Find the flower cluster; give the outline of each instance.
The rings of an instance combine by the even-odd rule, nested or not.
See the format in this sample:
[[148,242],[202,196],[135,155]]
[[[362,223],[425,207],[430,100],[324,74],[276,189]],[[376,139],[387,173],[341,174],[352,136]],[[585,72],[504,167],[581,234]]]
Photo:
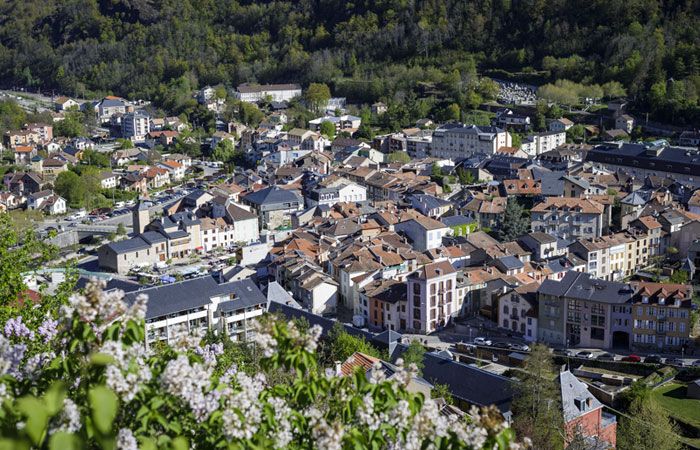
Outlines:
[[11,337],[24,338],[31,340],[34,338],[34,332],[29,329],[23,322],[23,318],[19,315],[18,317],[9,319],[6,323],[4,327],[4,333],[6,337],[11,338]]
[[211,366],[198,363],[191,364],[187,355],[180,355],[175,359],[170,361],[161,375],[160,381],[165,391],[172,395],[182,398],[189,406],[198,421],[205,421],[212,412],[219,408],[219,394],[209,389],[211,384],[212,370]]
[[110,356],[111,360],[105,371],[106,379],[106,384],[120,396],[123,401],[127,403],[133,400],[142,385],[151,380],[152,374],[150,369],[146,362],[147,355],[143,346],[132,347],[125,349],[122,343],[118,341],[106,341],[100,349],[99,353]]
[[42,336],[44,343],[50,342],[58,333],[58,321],[48,318],[40,325],[37,331],[40,336]]

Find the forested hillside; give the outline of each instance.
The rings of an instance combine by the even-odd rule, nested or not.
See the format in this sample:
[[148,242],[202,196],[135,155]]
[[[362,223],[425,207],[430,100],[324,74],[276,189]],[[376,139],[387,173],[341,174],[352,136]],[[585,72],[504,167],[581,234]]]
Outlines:
[[192,89],[205,84],[278,81],[327,82],[336,93],[364,102],[418,91],[418,82],[443,83],[458,69],[462,82],[472,76],[476,70],[500,79],[512,75],[521,80],[542,83],[560,79],[601,84],[611,80],[621,81],[640,107],[661,114],[670,111],[697,114],[700,85],[700,1],[696,0],[413,0],[357,0],[245,1],[223,0],[5,0],[0,7],[0,81],[6,86],[42,87],[80,96],[110,92],[130,97],[151,98],[165,106],[177,107]]

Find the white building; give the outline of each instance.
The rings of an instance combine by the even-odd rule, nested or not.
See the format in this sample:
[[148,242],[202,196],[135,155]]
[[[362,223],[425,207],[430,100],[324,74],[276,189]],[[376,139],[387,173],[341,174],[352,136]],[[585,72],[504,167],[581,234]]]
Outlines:
[[147,134],[150,132],[150,118],[147,114],[139,111],[125,114],[122,119],[122,135],[125,139],[129,139],[135,142],[144,142]]
[[510,133],[500,128],[489,126],[466,125],[459,123],[450,123],[437,128],[433,134],[431,148],[431,152],[433,157],[449,158],[455,160],[459,160],[471,157],[477,153],[492,155],[501,147],[510,147],[512,143]]
[[332,206],[337,203],[342,202],[361,202],[367,200],[367,192],[366,187],[350,182],[331,187],[317,188],[311,191],[306,199],[307,207],[319,205],[327,205]]
[[499,327],[521,334],[526,341],[533,342],[537,340],[538,333],[537,328],[538,309],[537,294],[536,294],[539,283],[531,283],[531,284],[520,286],[501,295],[498,300],[498,323]]
[[571,128],[574,124],[572,121],[566,118],[562,117],[562,118],[552,120],[549,124],[548,130],[554,132],[564,132]]
[[561,131],[551,131],[549,132],[539,133],[528,136],[524,139],[522,144],[521,149],[531,156],[536,156],[554,149],[566,143],[566,133]]
[[185,334],[196,333],[203,335],[209,330],[219,333],[227,333],[232,340],[244,341],[251,337],[253,332],[253,322],[266,311],[267,299],[252,281],[248,279],[226,283],[217,284],[213,277],[208,275],[203,277],[149,288],[127,294],[127,301],[134,301],[139,294],[148,295],[146,318],[146,346],[161,341],[171,344]]
[[427,334],[447,325],[453,317],[457,315],[461,309],[461,305],[455,293],[457,281],[457,272],[448,261],[443,261],[425,265],[408,277],[407,328],[416,333]]
[[287,101],[297,97],[301,96],[302,92],[301,86],[297,84],[270,84],[266,85],[252,84],[245,83],[238,86],[236,96],[239,100],[252,103],[258,102],[268,97],[273,101]]
[[418,251],[424,251],[442,246],[442,239],[451,229],[442,223],[434,219],[427,217],[418,217],[416,218],[407,220],[394,225],[395,231],[403,233],[409,238],[414,249]]
[[47,214],[52,215],[65,214],[67,209],[66,206],[66,200],[61,197],[50,190],[46,190],[30,194],[27,198],[27,208],[34,210],[41,210]]
[[327,116],[314,119],[309,121],[309,128],[315,131],[319,131],[322,123],[325,122],[330,122],[335,126],[336,132],[356,130],[361,126],[361,118],[356,116],[350,115],[332,116],[327,114]]

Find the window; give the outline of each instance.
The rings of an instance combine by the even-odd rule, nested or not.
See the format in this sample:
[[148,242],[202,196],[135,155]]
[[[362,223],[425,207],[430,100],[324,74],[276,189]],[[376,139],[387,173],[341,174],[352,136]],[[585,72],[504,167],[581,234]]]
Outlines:
[[503,312],[504,314],[508,314],[509,310],[508,306],[506,305],[504,305],[503,308]]

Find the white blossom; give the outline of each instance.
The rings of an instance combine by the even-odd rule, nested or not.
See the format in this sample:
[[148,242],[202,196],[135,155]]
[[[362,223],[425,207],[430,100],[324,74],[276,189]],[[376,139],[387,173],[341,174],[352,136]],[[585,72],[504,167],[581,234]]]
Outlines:
[[133,433],[130,429],[126,428],[121,428],[118,433],[116,444],[117,450],[138,450],[138,443]]
[[79,431],[81,427],[81,417],[77,406],[70,398],[65,398],[63,404],[63,408],[58,417],[53,420],[57,423],[50,429],[50,434],[60,432],[75,433]]

